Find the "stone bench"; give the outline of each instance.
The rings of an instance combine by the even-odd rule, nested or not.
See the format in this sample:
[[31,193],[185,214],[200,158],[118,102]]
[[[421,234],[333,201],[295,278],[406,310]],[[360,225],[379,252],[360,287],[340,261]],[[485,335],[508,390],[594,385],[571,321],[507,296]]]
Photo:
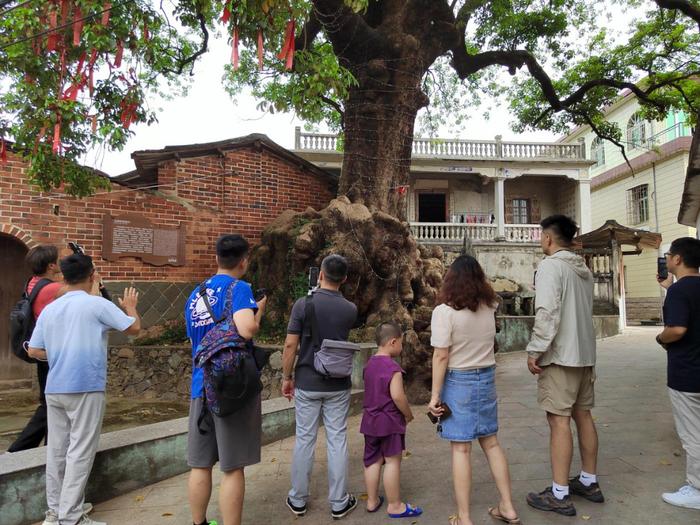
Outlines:
[[[153,483],[187,472],[186,451],[188,422],[186,417],[103,434],[88,484],[86,500],[97,503]],[[35,449],[9,454],[0,454],[0,513],[2,525],[22,525],[42,520],[46,509],[45,484],[45,446]],[[294,435],[295,430],[294,405],[282,397],[263,401],[262,436],[263,445]],[[371,344],[362,344],[363,350],[355,355],[350,415],[358,413],[362,410],[362,370],[375,346]]]

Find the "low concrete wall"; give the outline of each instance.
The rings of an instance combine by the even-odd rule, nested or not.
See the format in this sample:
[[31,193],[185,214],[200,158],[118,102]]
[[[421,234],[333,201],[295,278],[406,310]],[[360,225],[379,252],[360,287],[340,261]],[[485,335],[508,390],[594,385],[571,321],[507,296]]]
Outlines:
[[[523,351],[529,342],[534,324],[534,316],[502,316],[501,331],[496,337],[499,348],[499,352],[506,352]],[[594,326],[596,333],[596,337],[599,339],[619,334],[621,331],[619,325],[619,318],[616,314],[615,316],[593,316]]]
[[[100,438],[100,445],[88,484],[86,496],[89,501],[100,502],[130,491],[185,472],[189,470],[186,464],[187,417],[174,420],[103,434]],[[22,525],[42,520],[46,509],[45,482],[45,447],[0,456],[0,524],[5,525]],[[263,417],[262,421],[263,445],[294,435],[295,430],[294,405],[282,397],[263,401]],[[353,387],[350,412],[357,415],[362,409],[363,390],[362,370],[368,358],[372,355],[375,344],[362,344],[362,351],[356,354],[352,379]]]

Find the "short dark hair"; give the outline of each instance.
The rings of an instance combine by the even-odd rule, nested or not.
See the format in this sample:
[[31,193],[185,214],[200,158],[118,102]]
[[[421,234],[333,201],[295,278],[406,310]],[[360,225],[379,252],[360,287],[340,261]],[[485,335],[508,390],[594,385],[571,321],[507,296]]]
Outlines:
[[403,333],[400,325],[394,321],[389,321],[387,322],[383,322],[378,325],[375,330],[375,341],[378,347],[385,345],[390,339],[397,338],[401,338]]
[[216,244],[216,253],[218,257],[218,263],[221,268],[230,270],[236,267],[248,254],[250,247],[249,243],[242,235],[236,234],[228,234],[220,236]]
[[677,239],[672,242],[669,251],[670,255],[678,255],[682,259],[683,265],[689,268],[700,268],[700,240],[690,237],[683,237]]
[[65,282],[72,285],[81,283],[85,281],[91,276],[94,271],[93,261],[90,256],[83,254],[73,254],[60,260],[60,266]]
[[573,240],[579,228],[575,221],[567,216],[558,214],[556,215],[552,215],[542,220],[540,224],[543,230],[550,230],[559,244],[571,245]]
[[46,273],[50,264],[58,262],[58,248],[54,245],[38,245],[29,250],[26,256],[25,261],[34,275],[41,275]]
[[335,284],[339,284],[343,282],[347,276],[348,272],[348,264],[346,259],[342,256],[338,254],[332,254],[325,257],[322,262],[321,267],[325,277],[328,281]]

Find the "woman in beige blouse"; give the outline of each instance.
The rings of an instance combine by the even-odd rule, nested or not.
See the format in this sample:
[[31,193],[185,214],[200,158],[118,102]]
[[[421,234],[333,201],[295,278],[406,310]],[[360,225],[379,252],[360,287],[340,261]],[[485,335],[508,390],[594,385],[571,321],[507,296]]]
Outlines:
[[431,399],[428,409],[436,416],[442,416],[444,412],[443,403],[449,407],[452,414],[439,421],[438,432],[442,438],[451,441],[454,488],[458,507],[458,515],[450,520],[451,525],[473,525],[470,516],[471,463],[471,442],[477,439],[486,456],[500,495],[499,504],[488,511],[492,518],[511,524],[521,524],[512,503],[510,475],[505,454],[497,439],[498,424],[495,373],[494,339],[496,334],[495,313],[498,299],[477,260],[465,254],[456,259],[445,276],[438,298],[438,305],[433,312],[431,343],[434,348]]

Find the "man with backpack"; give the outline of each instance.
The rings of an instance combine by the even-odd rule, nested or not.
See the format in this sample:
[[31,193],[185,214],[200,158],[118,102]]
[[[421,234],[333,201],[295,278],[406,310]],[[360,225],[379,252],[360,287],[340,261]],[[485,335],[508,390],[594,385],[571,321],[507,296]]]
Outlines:
[[[204,370],[198,367],[195,358],[199,358],[202,345],[207,349],[217,344],[206,337],[209,332],[231,333],[242,342],[250,341],[259,329],[266,302],[264,297],[256,303],[249,283],[241,280],[248,267],[249,243],[240,235],[222,235],[216,243],[217,273],[193,290],[185,306],[186,331],[192,343],[193,363],[188,439],[188,464],[191,469],[188,485],[189,501],[194,525],[209,525],[206,513],[212,490],[212,468],[218,460],[222,474],[219,502],[224,525],[241,525],[245,486],[244,467],[260,462],[262,424],[260,391],[247,400],[234,413],[221,417],[215,414],[218,407],[208,407],[206,402],[211,402],[209,379]],[[226,331],[219,328],[221,323],[228,324]],[[252,378],[259,382],[259,377]]]
[[106,332],[113,328],[133,336],[140,332],[140,320],[137,310],[138,294],[134,288],[127,288],[119,301],[126,313],[110,301],[91,294],[97,279],[91,257],[80,254],[75,254],[61,259],[60,266],[66,286],[64,294],[45,307],[38,319],[29,344],[28,354],[35,359],[48,361],[49,369],[46,387],[47,416],[51,434],[47,446],[46,475],[46,489],[48,508],[44,524],[59,523],[69,525],[105,525],[93,521],[87,516],[84,501],[85,489],[97,450],[104,412],[107,369],[107,343]]
[[307,298],[298,299],[293,307],[288,325],[283,355],[283,395],[290,400],[294,397],[296,416],[296,438],[291,470],[292,486],[286,501],[288,508],[297,516],[305,515],[319,423],[322,416],[326,432],[329,485],[329,499],[332,519],[341,519],[357,507],[356,497],[347,492],[348,449],[347,444],[347,423],[351,393],[351,377],[337,378],[325,376],[318,371],[314,363],[315,354],[319,349],[315,347],[314,340],[347,341],[350,331],[356,323],[357,307],[343,297],[339,289],[347,278],[348,264],[343,256],[332,254],[323,259],[318,281],[319,287],[308,299],[314,305],[310,310],[307,306]]
[[[23,315],[21,322],[17,317],[11,317],[11,323],[18,323],[11,330],[19,336],[12,338],[13,349],[19,357],[29,359],[24,348],[24,342],[30,339],[35,323],[45,306],[56,298],[63,285],[60,281],[62,278],[58,263],[58,248],[53,245],[39,245],[31,249],[24,260],[34,276],[26,284],[25,293],[22,299],[30,309],[28,318]],[[45,390],[49,367],[47,362],[36,361],[40,400],[40,404],[32,417],[15,441],[8,447],[8,452],[16,452],[38,447],[47,437],[47,412]],[[17,304],[20,309],[24,306]]]

